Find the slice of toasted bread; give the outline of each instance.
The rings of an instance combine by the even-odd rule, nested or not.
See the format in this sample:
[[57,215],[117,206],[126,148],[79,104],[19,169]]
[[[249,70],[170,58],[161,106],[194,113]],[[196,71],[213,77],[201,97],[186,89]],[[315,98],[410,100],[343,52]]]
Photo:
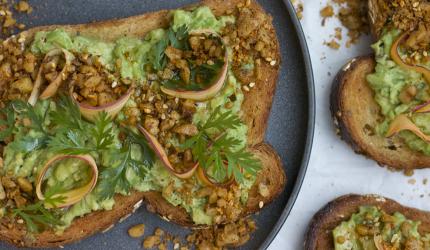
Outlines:
[[316,213],[309,224],[308,230],[305,236],[304,249],[307,250],[329,250],[334,249],[334,245],[332,231],[343,221],[349,220],[352,214],[357,213],[360,206],[370,205],[371,206],[376,206],[389,214],[399,212],[406,216],[406,218],[417,221],[421,221],[418,230],[421,234],[430,233],[430,213],[416,209],[404,206],[393,200],[376,195],[361,195],[351,194],[349,195],[342,196],[329,203]]
[[398,137],[386,138],[375,134],[373,130],[381,119],[380,108],[374,99],[374,93],[367,83],[366,76],[374,71],[375,62],[372,56],[355,58],[344,66],[335,78],[332,87],[330,101],[331,111],[337,131],[342,139],[351,145],[355,152],[368,156],[377,162],[381,165],[391,167],[397,169],[413,169],[430,167],[430,157],[416,151],[410,149]]
[[[116,203],[111,211],[98,211],[74,220],[72,224],[61,236],[55,235],[53,231],[46,231],[40,234],[27,235],[24,225],[12,223],[5,218],[0,221],[0,239],[18,246],[35,247],[56,247],[80,240],[93,234],[108,229],[121,219],[126,217],[136,209],[145,199],[151,209],[159,213],[163,218],[167,218],[171,221],[186,226],[195,227],[187,213],[179,207],[172,206],[158,192],[134,192],[129,196],[115,195]],[[278,75],[279,65],[273,66],[266,62],[262,62],[262,74],[251,91],[245,93],[245,99],[242,105],[243,118],[248,127],[248,144],[251,151],[261,160],[263,168],[257,176],[257,180],[250,192],[246,210],[243,216],[260,210],[260,201],[267,205],[283,190],[286,182],[286,176],[280,158],[273,148],[263,142],[264,137]],[[60,27],[71,33],[84,35],[99,38],[106,41],[114,40],[125,35],[137,37],[142,37],[151,30],[162,27],[167,27],[172,17],[168,10],[161,11],[127,18],[80,25],[49,26],[33,28],[22,33],[29,42],[36,32],[54,29]],[[200,3],[210,7],[216,15],[222,15],[228,10],[234,9],[242,0],[205,0]],[[258,193],[258,183],[264,183],[269,189],[269,196],[263,197]],[[265,12],[256,2],[251,1],[250,8],[259,13]],[[277,58],[272,58],[278,62],[280,53],[277,53]],[[270,31],[275,35],[275,31],[272,26]],[[279,45],[276,40],[276,45],[279,52]]]

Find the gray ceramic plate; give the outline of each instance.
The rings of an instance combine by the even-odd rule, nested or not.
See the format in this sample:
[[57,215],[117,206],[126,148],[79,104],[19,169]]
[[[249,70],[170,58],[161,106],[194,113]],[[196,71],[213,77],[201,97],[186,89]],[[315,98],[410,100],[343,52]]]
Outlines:
[[[302,30],[289,0],[259,0],[267,12],[272,15],[281,46],[282,56],[282,68],[270,117],[266,140],[273,145],[281,157],[287,174],[288,182],[285,190],[274,202],[266,207],[255,217],[258,225],[258,231],[252,235],[251,240],[240,249],[266,249],[274,238],[287,217],[297,197],[306,170],[312,143],[314,123],[314,87],[310,61]],[[43,0],[29,0],[34,9],[30,17],[22,16],[18,18],[30,27],[51,24],[76,24],[108,19],[126,17],[156,10],[178,8],[197,1],[189,0],[172,1],[167,0]],[[146,226],[146,232],[151,233],[155,227],[160,227],[174,234],[185,235],[188,231],[180,227],[164,221],[157,216],[147,212],[143,205],[135,214],[106,233],[96,235],[73,245],[66,246],[66,249],[141,249],[142,240],[132,239],[127,235],[127,229],[132,225],[143,222]],[[0,249],[11,249],[10,246],[0,243]]]

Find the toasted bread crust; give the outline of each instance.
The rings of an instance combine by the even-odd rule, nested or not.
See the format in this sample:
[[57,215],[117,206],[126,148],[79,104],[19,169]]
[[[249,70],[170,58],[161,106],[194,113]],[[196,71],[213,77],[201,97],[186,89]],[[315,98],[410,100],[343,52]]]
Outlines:
[[387,138],[376,135],[372,130],[377,125],[381,115],[379,106],[374,99],[374,93],[367,83],[366,76],[374,71],[375,63],[374,59],[370,56],[355,58],[342,68],[334,80],[332,87],[330,99],[331,114],[340,137],[350,145],[356,153],[362,154],[374,160],[379,164],[401,170],[424,168],[430,167],[430,157],[411,149],[401,141],[399,137]]
[[[280,158],[274,149],[269,145],[265,143],[260,143],[250,148],[250,150],[262,163],[262,170],[258,173],[256,182],[251,189],[249,193],[249,198],[241,217],[247,216],[262,209],[258,206],[262,201],[264,205],[269,203],[277,197],[284,189],[286,181],[286,177]],[[164,219],[183,226],[197,228],[208,227],[204,225],[195,225],[187,212],[181,207],[176,207],[167,202],[160,194],[159,192],[147,192],[144,194],[145,200],[148,204],[148,209],[157,213]],[[269,191],[269,195],[264,198],[259,192],[258,184],[261,183],[265,184]]]
[[418,229],[421,234],[430,233],[430,213],[413,208],[403,206],[395,201],[387,198],[376,195],[361,195],[351,194],[349,195],[342,196],[330,202],[316,213],[309,224],[308,230],[305,236],[304,249],[307,250],[329,250],[334,249],[332,230],[336,227],[343,221],[349,220],[352,214],[357,213],[360,206],[369,205],[378,207],[387,213],[391,214],[395,212],[399,212],[406,216],[409,219],[422,222]]
[[[109,211],[97,211],[74,220],[71,226],[65,230],[61,236],[56,235],[50,230],[27,238],[24,225],[11,224],[5,219],[0,220],[0,239],[17,246],[28,247],[56,247],[83,239],[95,233],[108,229],[121,219],[128,216],[140,205],[142,200],[146,200],[150,209],[156,211],[164,218],[181,225],[192,227],[199,226],[193,224],[185,210],[171,205],[157,192],[134,192],[129,196],[115,195],[116,202],[113,209]],[[256,183],[250,192],[250,197],[244,215],[260,210],[259,203],[269,204],[284,188],[286,180],[285,174],[279,157],[272,147],[263,142],[265,131],[275,89],[279,70],[279,63],[275,66],[271,66],[266,62],[262,62],[262,78],[257,81],[252,91],[245,93],[245,99],[242,106],[243,118],[248,127],[248,144],[250,148],[262,162],[263,169],[257,178]],[[70,33],[100,38],[106,41],[114,41],[125,34],[129,36],[142,37],[153,29],[168,26],[171,16],[168,10],[161,11],[122,19],[111,20],[88,24],[36,27],[22,32],[29,42],[36,32],[51,30],[60,27]],[[217,16],[224,14],[227,10],[235,8],[242,0],[205,0],[200,3],[209,6]],[[269,197],[262,197],[258,192],[258,185],[262,181],[269,187],[270,193]],[[263,13],[262,7],[252,0],[250,8]],[[278,58],[273,59],[280,63],[279,53]],[[277,51],[279,52],[279,46],[277,42]],[[273,26],[270,30],[275,33]],[[194,5],[185,8],[192,8]]]

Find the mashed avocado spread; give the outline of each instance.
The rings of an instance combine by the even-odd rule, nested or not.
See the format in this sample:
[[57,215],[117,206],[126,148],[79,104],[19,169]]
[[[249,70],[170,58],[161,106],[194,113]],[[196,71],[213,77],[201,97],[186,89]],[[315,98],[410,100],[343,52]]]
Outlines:
[[[137,84],[142,84],[148,73],[145,68],[145,64],[154,60],[151,50],[155,44],[168,34],[166,29],[157,29],[150,32],[143,38],[125,37],[112,42],[106,42],[93,37],[71,34],[61,29],[56,29],[48,32],[38,32],[35,36],[30,48],[33,53],[44,54],[53,49],[59,47],[73,52],[90,54],[99,56],[101,62],[106,68],[118,70],[122,78],[136,79]],[[199,198],[193,195],[191,201],[185,201],[176,191],[184,185],[184,181],[175,177],[162,167],[161,162],[157,160],[143,179],[133,169],[128,169],[125,173],[127,180],[132,184],[132,188],[141,191],[160,191],[171,204],[181,206],[187,210],[196,224],[212,224],[214,219],[203,210],[208,198]],[[17,177],[25,177],[34,182],[37,174],[47,160],[55,154],[49,150],[30,145],[23,147],[14,145],[25,137],[43,141],[45,136],[34,130],[20,132],[17,126],[18,131],[15,137],[15,141],[6,146],[4,152],[4,173],[12,173]],[[240,108],[244,97],[239,83],[230,69],[225,85],[219,94],[208,101],[197,103],[197,110],[193,117],[193,123],[197,124],[204,123],[218,106],[223,111],[227,102],[232,102],[231,111],[240,115]],[[216,18],[208,7],[200,7],[193,11],[173,10],[173,20],[171,26],[175,31],[185,25],[189,30],[200,29],[210,29],[218,33],[228,22],[235,22],[234,17],[226,16]],[[101,199],[102,186],[97,185],[95,189],[79,202],[70,207],[62,216],[63,225],[56,227],[60,232],[69,226],[75,218],[100,209],[111,210],[115,203],[113,198]],[[89,178],[88,168],[82,164],[63,161],[50,171],[47,175],[47,187],[52,187],[59,183],[69,189],[86,182]],[[121,142],[118,141],[102,155],[92,154],[104,167],[115,168],[121,165],[121,161],[114,157],[116,152],[121,150]],[[49,126],[53,118],[50,113],[58,109],[56,102],[48,101],[38,101],[34,109],[41,114],[45,114],[44,125]],[[242,140],[243,146],[246,142],[247,126],[243,125],[227,131],[227,136]],[[250,189],[256,177],[250,176],[240,186],[242,193],[241,201],[246,202],[249,188]],[[139,145],[132,145],[130,157],[134,160],[139,160],[143,158],[141,149]],[[120,185],[114,188],[116,193],[128,194],[131,190],[124,190]],[[113,137],[117,138],[120,131],[118,125],[113,125]],[[173,185],[173,192],[164,192],[169,185]],[[127,106],[136,105],[132,97],[128,102]],[[121,120],[124,114],[120,113],[117,120]],[[228,98],[234,94],[234,101]],[[90,139],[84,143],[92,143]],[[88,126],[89,130],[94,128]]]
[[[389,249],[428,249],[430,246],[430,234],[424,236],[419,234],[418,229],[420,222],[407,219],[403,214],[396,212],[392,215],[388,214],[374,206],[363,206],[359,208],[359,212],[352,215],[348,221],[344,221],[333,230],[333,235],[335,250],[366,250]],[[409,248],[405,246],[421,246],[421,248]],[[383,248],[377,248],[376,245],[383,246]]]
[[[392,30],[384,33],[380,40],[372,46],[374,50],[377,64],[374,73],[368,75],[367,78],[369,85],[375,92],[375,101],[379,104],[384,119],[375,129],[376,133],[381,136],[385,136],[390,124],[397,115],[402,114],[409,114],[412,108],[429,100],[430,96],[428,92],[428,85],[421,74],[410,70],[403,69],[394,62],[390,56],[390,50],[394,41],[399,37],[401,32],[397,30]],[[399,135],[411,149],[419,151],[430,156],[430,144],[424,141],[409,131],[401,131]],[[426,113],[413,113],[410,119],[426,134],[430,134],[430,114]],[[416,91],[416,95],[408,102],[402,101],[400,97],[402,92],[408,87],[412,87]]]

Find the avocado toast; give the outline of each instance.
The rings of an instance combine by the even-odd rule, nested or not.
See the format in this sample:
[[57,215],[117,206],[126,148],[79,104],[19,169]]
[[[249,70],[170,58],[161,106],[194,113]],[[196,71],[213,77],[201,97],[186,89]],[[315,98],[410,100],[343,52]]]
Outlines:
[[429,100],[428,93],[428,36],[429,13],[428,3],[424,1],[415,2],[418,7],[413,7],[413,1],[406,1],[404,8],[396,8],[397,1],[369,1],[369,14],[372,31],[378,41],[371,46],[375,52],[374,56],[357,57],[345,65],[334,80],[330,99],[332,116],[341,138],[351,144],[354,150],[375,160],[381,165],[403,170],[430,167],[430,160],[428,148],[429,144],[426,135],[428,131],[428,121],[427,104]]
[[[2,94],[5,98],[4,108],[5,126],[9,136],[4,138],[4,178],[6,194],[19,190],[15,196],[8,195],[0,232],[2,239],[18,246],[51,247],[64,245],[108,228],[132,212],[145,200],[151,209],[170,221],[186,226],[201,227],[230,222],[257,211],[272,200],[282,191],[285,184],[285,176],[278,154],[263,139],[279,67],[279,48],[271,20],[255,2],[236,10],[239,1],[203,1],[200,7],[194,6],[185,11],[163,11],[124,19],[84,25],[39,27],[29,30],[8,40],[7,54],[22,46],[27,53],[15,55],[24,59],[22,69],[25,80],[13,80],[16,86]],[[245,48],[223,32],[235,34],[241,39],[256,35],[256,25],[262,25],[261,40],[250,39],[246,44],[256,49]],[[6,122],[11,112],[19,118],[19,132],[9,130]],[[67,184],[67,192],[85,187],[86,192],[70,193],[59,190],[58,184]],[[74,157],[48,164],[57,154]],[[207,90],[217,86],[223,77],[227,80],[215,94]],[[79,160],[74,173],[67,173],[72,160]],[[204,154],[199,150],[198,144],[209,149],[219,147]],[[203,162],[219,168],[203,169]],[[25,63],[34,55],[33,68]],[[102,92],[98,90],[97,82],[103,82]],[[33,191],[23,188],[29,181]],[[48,213],[40,223],[38,215]],[[187,58],[188,67],[184,67],[182,58]],[[31,106],[19,100],[28,98]],[[16,147],[7,147],[12,142],[18,142]],[[27,165],[36,164],[32,172]],[[94,159],[95,165],[88,159],[87,154]],[[41,97],[34,103],[33,95]],[[209,44],[193,43],[202,40]],[[215,154],[229,150],[221,156]]]
[[417,209],[406,207],[390,199],[376,195],[360,195],[350,194],[338,198],[332,201],[318,211],[314,216],[309,225],[307,233],[305,237],[304,250],[357,249],[361,249],[365,250],[372,249],[382,250],[387,249],[429,249],[430,245],[430,216],[428,212],[422,211]]

